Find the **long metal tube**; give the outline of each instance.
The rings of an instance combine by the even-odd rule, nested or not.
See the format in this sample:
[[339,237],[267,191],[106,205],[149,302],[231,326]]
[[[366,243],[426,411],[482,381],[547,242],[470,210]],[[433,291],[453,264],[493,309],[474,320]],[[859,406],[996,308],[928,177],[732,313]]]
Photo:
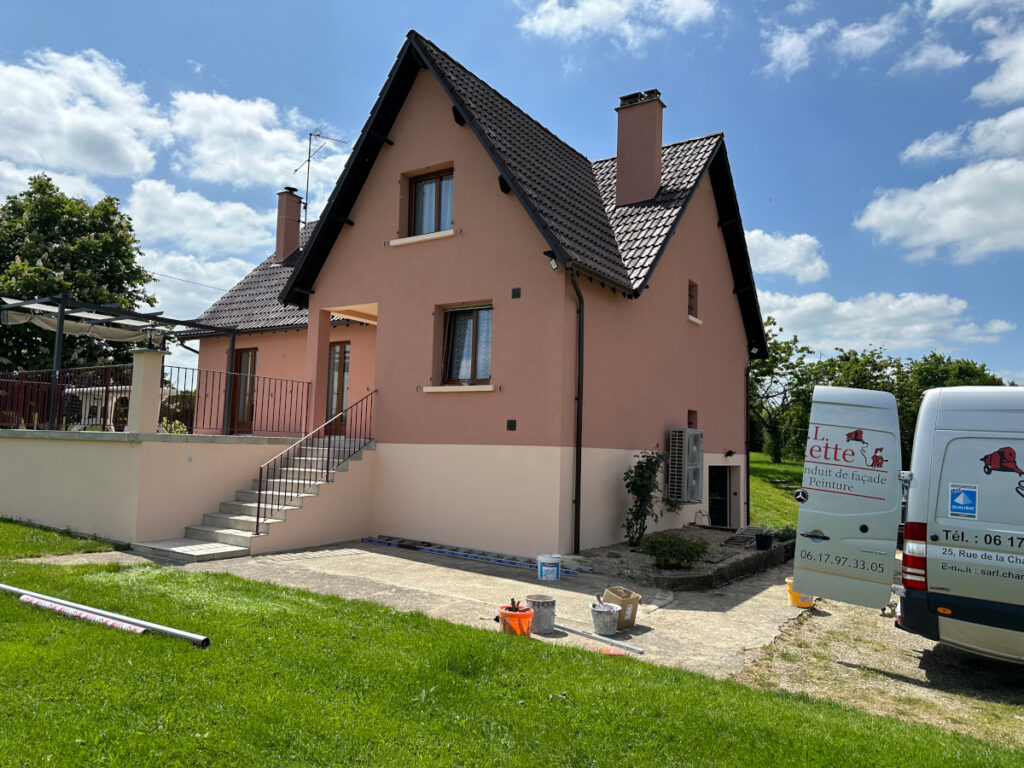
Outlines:
[[0,591],[20,596],[25,595],[79,610],[85,611],[119,621],[135,625],[157,633],[188,641],[197,647],[205,649],[209,647],[210,641],[208,637],[193,633],[172,628],[84,605],[0,583]]
[[576,275],[570,264],[568,271],[577,300],[577,378],[576,401],[575,450],[574,485],[574,511],[573,554],[579,554],[580,550],[582,450],[583,406],[584,362],[584,300],[576,279]]
[[644,654],[644,649],[631,645],[621,641],[612,639],[606,636],[599,635],[572,627],[555,621],[554,628],[558,629],[586,637],[604,643],[623,648],[637,654]]

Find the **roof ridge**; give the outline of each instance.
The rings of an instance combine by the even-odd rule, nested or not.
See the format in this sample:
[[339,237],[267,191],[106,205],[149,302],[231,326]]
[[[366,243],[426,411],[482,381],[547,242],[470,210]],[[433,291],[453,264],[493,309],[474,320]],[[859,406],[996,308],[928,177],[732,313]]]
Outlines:
[[[677,146],[684,144],[701,141],[711,138],[720,137],[724,137],[724,132],[720,131],[707,134],[703,136],[689,138],[661,145],[662,150]],[[593,165],[600,163],[618,160],[616,155],[591,161]]]
[[492,91],[499,98],[523,115],[527,119],[556,140],[588,162],[591,162],[585,155],[519,106],[500,91],[456,59],[435,43],[414,30],[410,30],[407,36],[415,35],[418,40],[428,44],[445,56]]

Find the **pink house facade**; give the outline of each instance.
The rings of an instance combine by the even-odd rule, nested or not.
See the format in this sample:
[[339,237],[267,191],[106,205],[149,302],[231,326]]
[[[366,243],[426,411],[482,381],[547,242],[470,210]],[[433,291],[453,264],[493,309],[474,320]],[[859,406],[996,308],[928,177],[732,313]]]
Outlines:
[[[660,528],[696,522],[738,527],[747,523],[746,367],[766,346],[724,141],[720,134],[662,146],[660,93],[652,90],[624,97],[619,109],[618,157],[591,163],[427,40],[411,31],[319,221],[299,232],[299,199],[291,189],[279,194],[278,250],[199,318],[208,324],[239,327],[232,356],[225,336],[199,336],[199,367],[310,381],[308,425],[316,427],[374,391],[374,457],[360,478],[357,534],[394,536],[515,554],[566,553],[623,540],[622,520],[629,503],[621,477],[638,450],[666,444],[670,430],[692,428],[703,431],[702,496],[661,521]],[[348,503],[316,514],[353,514]]]

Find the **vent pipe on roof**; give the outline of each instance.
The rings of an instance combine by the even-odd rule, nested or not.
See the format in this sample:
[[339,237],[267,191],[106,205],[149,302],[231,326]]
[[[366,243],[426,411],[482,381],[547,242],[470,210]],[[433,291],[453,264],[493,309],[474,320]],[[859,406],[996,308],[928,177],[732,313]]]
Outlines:
[[623,96],[617,109],[618,121],[616,177],[616,205],[620,206],[653,199],[661,186],[662,127],[662,111],[665,106],[661,100],[659,90],[653,89]]
[[276,245],[274,254],[275,262],[280,263],[290,256],[299,246],[301,219],[301,207],[302,199],[296,194],[297,190],[293,187],[285,187],[283,191],[278,193],[278,203]]

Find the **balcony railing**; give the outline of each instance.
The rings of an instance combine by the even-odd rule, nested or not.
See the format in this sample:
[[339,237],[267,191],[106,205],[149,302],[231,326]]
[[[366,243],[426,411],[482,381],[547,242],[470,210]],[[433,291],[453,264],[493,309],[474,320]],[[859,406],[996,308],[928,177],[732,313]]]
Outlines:
[[127,423],[133,376],[133,366],[128,364],[52,370],[0,372],[0,428],[67,430],[103,430],[122,431]]
[[169,432],[185,432],[195,434],[245,434],[261,436],[300,436],[306,431],[310,386],[309,382],[211,370],[186,368],[164,365],[163,370],[160,415],[160,425]]

